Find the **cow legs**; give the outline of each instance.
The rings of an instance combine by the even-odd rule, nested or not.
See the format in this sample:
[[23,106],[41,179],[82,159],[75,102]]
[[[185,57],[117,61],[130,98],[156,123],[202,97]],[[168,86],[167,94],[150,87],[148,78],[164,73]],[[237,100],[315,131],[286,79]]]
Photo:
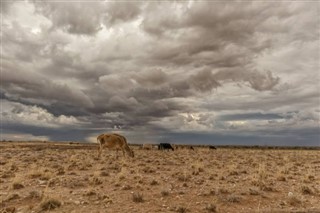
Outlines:
[[118,148],[116,148],[116,159],[118,159],[119,158],[118,153],[119,149],[118,151]]
[[101,143],[98,149],[98,158],[100,158],[101,157],[102,149],[103,148]]

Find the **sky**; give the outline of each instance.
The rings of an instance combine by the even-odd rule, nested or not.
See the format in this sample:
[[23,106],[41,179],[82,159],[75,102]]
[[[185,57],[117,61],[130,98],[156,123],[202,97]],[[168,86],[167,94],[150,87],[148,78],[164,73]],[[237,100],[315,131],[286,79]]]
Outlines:
[[129,143],[152,143],[167,142],[181,144],[320,146],[320,35],[320,3],[315,1],[104,1],[1,1],[1,140],[40,140],[94,142],[100,133],[116,132],[125,135]]

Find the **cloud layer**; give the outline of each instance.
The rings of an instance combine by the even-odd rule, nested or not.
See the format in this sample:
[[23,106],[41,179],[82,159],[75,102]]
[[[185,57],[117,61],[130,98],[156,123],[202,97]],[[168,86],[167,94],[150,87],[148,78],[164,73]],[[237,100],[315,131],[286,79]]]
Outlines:
[[319,33],[318,4],[314,2],[206,2],[197,1],[165,2],[61,2],[3,2],[2,15],[1,95],[2,101],[2,134],[9,138],[19,134],[43,137],[53,140],[85,140],[105,131],[118,131],[128,136],[132,142],[157,142],[162,141],[200,143],[268,144],[271,140],[282,145],[319,145]]

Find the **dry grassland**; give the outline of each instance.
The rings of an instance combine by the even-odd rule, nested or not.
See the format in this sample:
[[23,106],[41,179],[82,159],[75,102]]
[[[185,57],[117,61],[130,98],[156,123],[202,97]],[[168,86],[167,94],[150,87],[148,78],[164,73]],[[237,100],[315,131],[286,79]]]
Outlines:
[[270,150],[248,149],[232,149],[224,148],[213,150],[198,147],[193,150],[160,151],[156,150],[144,150],[134,146],[135,158],[123,157],[120,151],[118,159],[114,151],[104,150],[101,159],[97,158],[97,146],[85,146],[76,144],[56,145],[49,143],[28,143],[16,143],[0,142],[0,212],[30,212],[89,213],[144,212],[148,213],[159,212],[241,212],[245,213],[256,212],[320,212],[320,151],[314,150]]

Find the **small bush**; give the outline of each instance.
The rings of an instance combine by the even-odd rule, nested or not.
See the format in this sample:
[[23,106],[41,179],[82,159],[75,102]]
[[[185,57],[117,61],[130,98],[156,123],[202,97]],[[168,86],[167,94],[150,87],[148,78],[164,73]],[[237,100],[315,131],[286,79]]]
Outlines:
[[158,185],[159,183],[155,180],[151,180],[153,181],[149,184],[154,185]]
[[177,210],[178,213],[186,213],[187,212],[187,208],[185,207],[178,207]]
[[128,185],[126,185],[122,187],[122,190],[131,190],[132,188],[132,186]]
[[12,188],[15,189],[20,189],[24,188],[24,185],[20,183],[16,182],[12,184]]
[[55,209],[61,206],[61,202],[59,200],[51,198],[52,199],[47,199],[43,201],[40,205],[41,210],[45,210],[44,211]]
[[231,203],[239,203],[241,201],[241,197],[236,195],[231,195],[227,197],[227,201]]
[[2,213],[2,212],[5,213],[15,213],[16,212],[16,208],[14,207],[6,207],[8,208],[4,208],[1,212]]
[[139,193],[133,193],[132,196],[133,202],[138,203],[144,202],[143,195]]
[[210,204],[206,206],[205,209],[206,210],[209,212],[213,212],[216,213],[217,212],[217,208],[216,205],[212,204]]
[[178,180],[182,182],[186,182],[189,181],[190,177],[190,176],[185,174],[181,174],[178,176]]
[[169,195],[169,191],[165,190],[162,190],[164,191],[161,191],[161,195],[164,197]]
[[313,194],[313,192],[311,188],[307,186],[302,186],[301,189],[302,194],[310,194],[308,195]]
[[109,176],[109,173],[105,171],[101,171],[100,174],[100,176],[105,177],[105,176]]
[[286,177],[281,175],[282,176],[278,176],[277,179],[279,181],[286,181],[287,180]]
[[101,178],[97,177],[93,177],[91,180],[92,185],[101,185],[103,182]]
[[30,191],[28,197],[29,198],[33,199],[38,198],[42,197],[41,196],[41,194],[37,191]]
[[302,203],[301,199],[294,195],[290,195],[288,198],[288,203],[292,206],[297,206],[301,204]]
[[254,188],[249,188],[249,194],[252,195],[260,195],[261,193],[258,189]]

